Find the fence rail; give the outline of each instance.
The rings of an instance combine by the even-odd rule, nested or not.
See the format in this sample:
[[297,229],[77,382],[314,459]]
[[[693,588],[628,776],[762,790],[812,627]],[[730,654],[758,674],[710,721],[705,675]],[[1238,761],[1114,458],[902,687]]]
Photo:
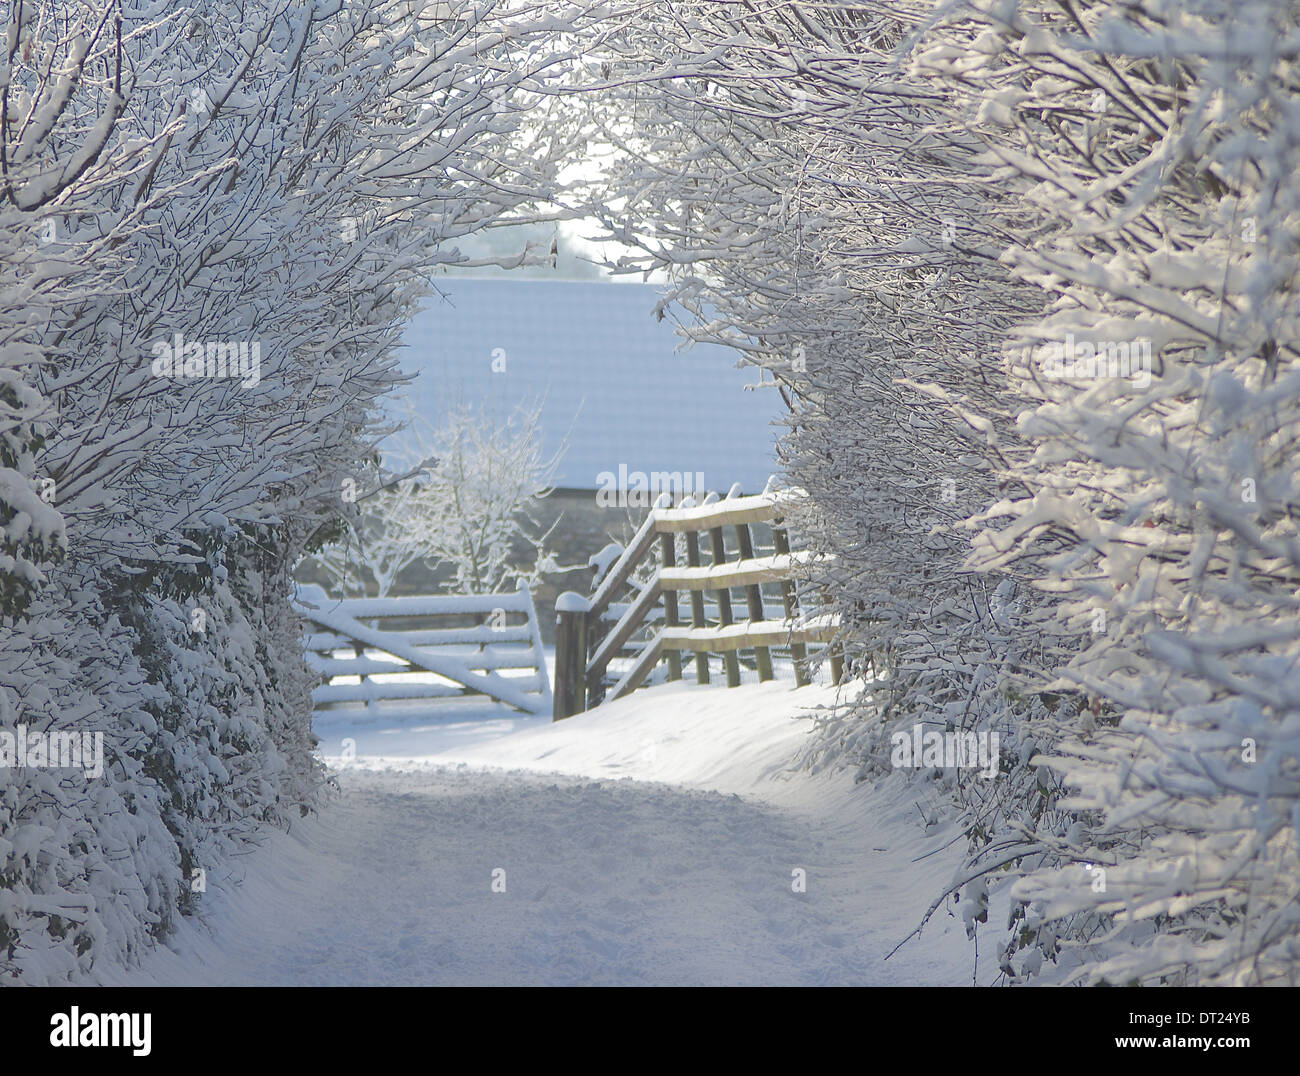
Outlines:
[[[683,654],[691,654],[698,683],[710,683],[710,655],[719,655],[728,686],[740,685],[742,652],[749,651],[759,680],[774,679],[773,650],[789,651],[797,685],[807,684],[808,645],[832,644],[839,624],[826,613],[803,610],[797,576],[812,554],[792,550],[783,518],[796,494],[782,491],[745,496],[735,486],[725,500],[710,494],[703,504],[670,508],[662,498],[587,598],[568,592],[557,601],[556,671],[553,717],[558,720],[627,694],[643,684],[663,660],[668,681],[683,679]],[[756,554],[755,529],[763,525],[771,534],[771,553]],[[832,675],[838,680],[842,673],[842,656],[831,650]],[[622,657],[630,660],[618,676],[611,675],[611,666]],[[689,612],[683,620],[683,599]]]

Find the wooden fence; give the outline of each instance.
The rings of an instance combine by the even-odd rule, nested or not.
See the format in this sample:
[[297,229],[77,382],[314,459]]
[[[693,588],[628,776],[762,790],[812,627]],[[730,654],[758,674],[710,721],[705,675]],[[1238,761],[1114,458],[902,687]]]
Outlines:
[[[670,508],[663,497],[588,598],[570,592],[557,599],[556,663],[553,717],[558,720],[635,691],[663,661],[667,680],[683,679],[683,654],[690,654],[698,684],[711,682],[710,656],[718,656],[729,688],[742,683],[742,664],[764,681],[775,678],[774,651],[789,655],[797,685],[808,684],[809,645],[831,643],[839,627],[831,616],[803,607],[807,595],[796,582],[796,570],[809,554],[792,550],[783,515],[793,494],[779,491],[744,497],[735,486],[725,500],[711,494],[702,505]],[[830,659],[834,680],[842,676],[842,657],[833,650]],[[771,539],[760,549],[755,533],[764,528]],[[626,666],[615,677],[610,670],[616,659]]]
[[336,720],[417,715],[420,701],[482,695],[529,713],[552,712],[551,690],[535,611],[529,590],[523,584],[515,594],[417,596],[379,599],[330,599],[320,587],[299,587],[294,605],[297,612],[312,625],[303,641],[308,664],[322,675],[322,684],[312,692],[317,717]]

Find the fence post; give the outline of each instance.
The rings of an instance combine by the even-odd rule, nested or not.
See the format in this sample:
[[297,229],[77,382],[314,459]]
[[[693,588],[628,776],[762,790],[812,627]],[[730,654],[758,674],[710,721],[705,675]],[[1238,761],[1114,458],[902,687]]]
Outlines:
[[[677,591],[665,587],[662,594],[664,605],[664,623],[666,627],[679,627],[679,612]],[[662,567],[671,568],[675,566],[675,536],[671,533],[664,533],[659,535]],[[680,651],[672,650],[667,652],[668,681],[678,681],[682,679],[682,661]]]
[[[844,672],[844,658],[842,644],[834,643],[829,647],[831,673],[833,683],[837,685],[843,680]],[[820,601],[823,606],[828,606],[832,605],[831,597],[823,590],[820,594]]]
[[[790,648],[794,667],[797,687],[806,686],[811,682],[806,669],[807,654],[806,647],[801,643],[793,643]],[[774,549],[778,555],[789,554],[791,550],[787,533],[783,525],[784,521],[780,516],[772,520],[772,533]],[[788,580],[781,583],[783,606],[786,618],[792,620],[797,614],[796,594],[794,584]]]
[[586,622],[590,601],[575,592],[565,592],[556,599],[556,663],[553,699],[553,721],[564,719],[584,710],[586,705]]
[[[765,614],[761,589],[758,583],[745,588],[749,621],[753,622],[765,620]],[[770,651],[769,647],[761,646],[755,648],[755,659],[760,681],[769,681],[774,679],[774,675]],[[752,559],[754,554],[751,531],[748,524],[738,524],[735,529],[740,559],[745,560]]]
[[[725,627],[729,626],[734,622],[729,588],[724,587],[714,591],[718,605],[720,626]],[[728,687],[733,688],[740,685],[740,670],[737,650],[728,650],[723,653],[724,666]],[[721,565],[726,563],[725,537],[722,526],[710,530],[712,565]]]
[[[707,627],[705,615],[703,591],[693,590],[689,592],[692,612],[692,626],[697,629]],[[689,567],[700,567],[699,535],[694,531],[687,531],[685,535],[687,551],[687,562]],[[710,683],[707,651],[696,650],[694,655],[697,683],[701,685]],[[683,507],[693,506],[693,502],[689,498],[683,502]]]

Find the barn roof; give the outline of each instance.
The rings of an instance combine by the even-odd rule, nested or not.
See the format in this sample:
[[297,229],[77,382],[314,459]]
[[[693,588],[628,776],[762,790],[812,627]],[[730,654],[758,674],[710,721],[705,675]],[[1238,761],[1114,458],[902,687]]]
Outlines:
[[[657,321],[652,312],[659,293],[653,285],[505,279],[457,279],[440,285],[448,300],[433,296],[404,332],[403,370],[418,375],[403,391],[417,413],[433,423],[455,406],[468,405],[504,418],[516,404],[543,401],[544,448],[549,456],[568,438],[556,481],[558,487],[596,489],[600,472],[665,471],[702,472],[706,488],[724,493],[734,481],[757,492],[775,469],[774,443],[782,429],[772,422],[784,409],[774,389],[746,390],[758,380],[755,369],[737,369],[733,350],[699,343],[683,351],[670,320]],[[399,433],[388,448],[410,447]]]

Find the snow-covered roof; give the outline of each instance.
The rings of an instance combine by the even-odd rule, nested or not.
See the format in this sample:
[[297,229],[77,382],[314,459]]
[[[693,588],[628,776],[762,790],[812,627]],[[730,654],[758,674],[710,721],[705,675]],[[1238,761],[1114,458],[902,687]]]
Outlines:
[[[737,369],[733,350],[700,343],[681,351],[671,320],[652,315],[659,294],[654,285],[497,279],[458,279],[438,284],[449,300],[431,297],[405,330],[402,368],[418,376],[403,391],[419,414],[434,423],[451,408],[464,403],[504,418],[517,403],[543,401],[544,448],[550,455],[568,438],[555,485],[595,490],[601,471],[702,472],[706,488],[724,493],[736,481],[747,491],[759,491],[775,468],[774,444],[782,429],[772,423],[784,408],[773,388],[745,389],[759,380],[755,368]],[[399,433],[389,447],[406,443]]]

